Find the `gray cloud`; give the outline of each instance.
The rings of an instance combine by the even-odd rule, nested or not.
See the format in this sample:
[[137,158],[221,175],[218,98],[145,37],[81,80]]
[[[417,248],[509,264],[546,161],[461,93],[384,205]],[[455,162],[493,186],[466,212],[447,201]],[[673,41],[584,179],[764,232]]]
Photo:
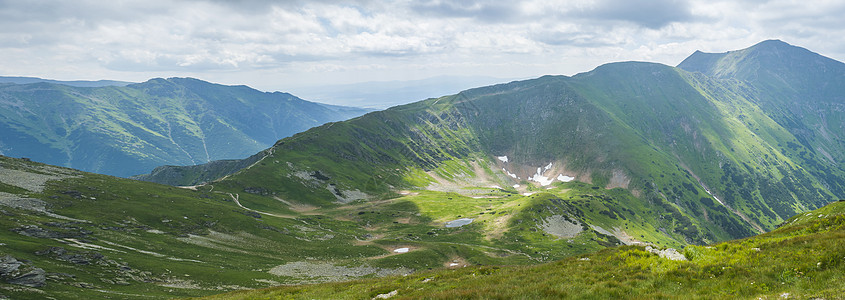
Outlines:
[[581,11],[581,16],[593,19],[602,20],[612,20],[627,21],[647,28],[656,29],[663,27],[672,22],[685,22],[694,20],[688,3],[684,0],[602,0],[597,2],[596,6]]
[[845,3],[824,2],[811,5],[796,0],[758,1],[711,0],[602,0],[586,1],[552,0],[503,1],[482,0],[460,1],[430,0],[421,2],[409,0],[382,1],[360,0],[336,1],[206,0],[24,1],[0,0],[0,67],[0,73],[71,79],[134,79],[138,77],[187,76],[230,78],[229,82],[267,87],[278,83],[330,78],[349,81],[375,80],[400,74],[480,74],[511,78],[550,74],[571,74],[586,71],[603,62],[623,60],[650,60],[674,65],[695,50],[724,51],[746,47],[765,39],[779,38],[826,55],[845,55],[839,37],[845,34]]
[[521,19],[520,10],[516,7],[517,2],[509,1],[448,1],[432,0],[432,1],[417,3],[410,5],[410,9],[415,12],[425,16],[455,18],[470,18],[489,23],[509,22]]

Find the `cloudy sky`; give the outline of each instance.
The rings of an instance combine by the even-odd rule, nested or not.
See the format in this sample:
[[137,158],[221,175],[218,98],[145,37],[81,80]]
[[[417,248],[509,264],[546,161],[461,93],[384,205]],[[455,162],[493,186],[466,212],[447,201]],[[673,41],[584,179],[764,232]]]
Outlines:
[[188,76],[225,84],[245,84],[268,92],[302,86],[390,80],[411,80],[443,75],[490,76],[505,78],[524,78],[552,74],[574,75],[607,62],[637,60],[675,65],[694,51],[719,52],[744,48],[766,39],[780,39],[841,61],[845,60],[845,1],[805,0],[666,0],[422,1],[340,1],[186,0],[182,1],[152,0],[132,1],[116,0],[32,1],[0,0],[0,75],[38,77],[63,80],[102,79],[141,81],[154,77]]

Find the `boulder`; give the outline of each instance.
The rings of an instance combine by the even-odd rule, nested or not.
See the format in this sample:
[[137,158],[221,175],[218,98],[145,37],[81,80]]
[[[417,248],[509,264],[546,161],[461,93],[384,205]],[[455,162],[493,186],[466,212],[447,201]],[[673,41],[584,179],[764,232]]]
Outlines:
[[43,287],[46,283],[46,273],[43,269],[31,266],[9,255],[7,255],[0,258],[0,278],[4,279],[7,283],[32,287]]

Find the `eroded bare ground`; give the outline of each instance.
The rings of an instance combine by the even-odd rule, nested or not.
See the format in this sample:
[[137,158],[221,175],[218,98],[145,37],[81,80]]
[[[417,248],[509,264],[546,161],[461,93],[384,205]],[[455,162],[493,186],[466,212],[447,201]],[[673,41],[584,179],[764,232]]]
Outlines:
[[343,281],[366,276],[375,276],[404,275],[412,273],[413,269],[403,268],[377,268],[366,265],[354,266],[346,266],[338,265],[328,262],[297,261],[288,263],[274,267],[268,272],[271,274],[289,278],[293,281],[299,283],[309,283]]
[[435,172],[425,172],[436,181],[425,188],[427,190],[445,192],[452,192],[464,195],[477,195],[489,193],[491,188],[467,189],[467,187],[489,187],[501,185],[502,179],[487,174],[477,161],[470,162],[473,174],[462,173],[452,174],[454,177],[451,179],[444,178]]
[[0,182],[21,188],[31,192],[38,193],[42,192],[46,183],[52,180],[59,180],[69,178],[80,177],[81,173],[73,170],[49,166],[32,166],[10,163],[0,164]]
[[562,216],[560,215],[554,215],[544,219],[541,228],[547,233],[553,235],[559,238],[568,239],[576,237],[582,230],[581,224],[576,221],[575,222],[571,222]]
[[470,265],[469,261],[468,263],[464,258],[458,256],[454,256],[449,260],[444,263],[443,266],[447,268],[456,268],[465,267]]
[[283,199],[274,195],[274,199],[281,202],[285,204],[292,210],[298,213],[306,214],[310,213],[319,208],[319,207],[312,205]]

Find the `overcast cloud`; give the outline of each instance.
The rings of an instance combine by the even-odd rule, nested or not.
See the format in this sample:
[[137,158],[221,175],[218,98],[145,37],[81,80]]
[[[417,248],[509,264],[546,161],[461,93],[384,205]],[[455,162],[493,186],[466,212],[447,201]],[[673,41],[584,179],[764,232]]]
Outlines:
[[133,1],[22,1],[0,0],[0,75],[38,77],[63,80],[82,79],[104,79],[142,81],[154,77],[189,76],[226,84],[246,84],[266,91],[285,90],[298,86],[382,80],[417,79],[441,75],[480,75],[507,78],[535,77],[547,74],[573,75],[609,62],[631,60],[651,61],[675,65],[694,51],[721,52],[744,48],[766,39],[780,39],[841,61],[845,59],[845,17],[845,1],[596,0],[592,1],[401,1],[328,1],[196,0],[174,1],[155,0]]

